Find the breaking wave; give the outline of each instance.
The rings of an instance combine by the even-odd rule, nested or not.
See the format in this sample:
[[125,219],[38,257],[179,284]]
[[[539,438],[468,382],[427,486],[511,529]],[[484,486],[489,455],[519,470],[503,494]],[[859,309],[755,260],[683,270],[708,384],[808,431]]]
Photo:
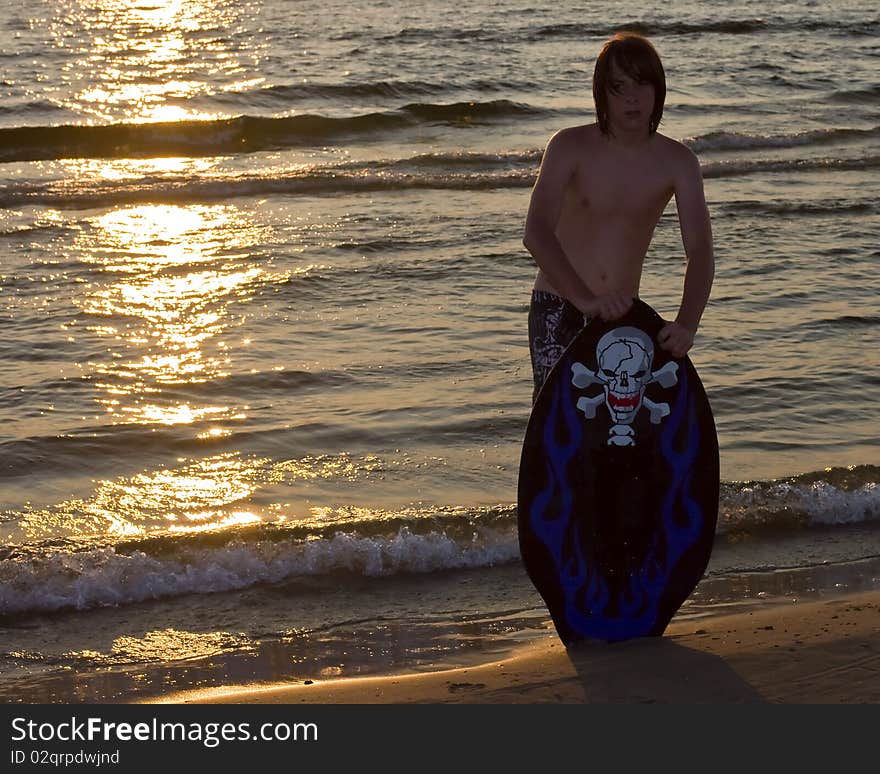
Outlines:
[[[192,534],[164,533],[142,538],[80,540],[54,539],[0,549],[0,615],[8,616],[65,609],[85,609],[183,594],[216,592],[303,576],[361,575],[370,577],[491,566],[518,560],[519,554],[515,506],[419,509],[380,516],[361,517],[356,509],[339,509],[316,523],[261,523],[224,530]],[[722,484],[719,517],[719,538],[737,539],[744,534],[783,533],[813,528],[864,523],[880,519],[880,466],[865,465],[849,468],[836,468],[773,481],[729,482]]]

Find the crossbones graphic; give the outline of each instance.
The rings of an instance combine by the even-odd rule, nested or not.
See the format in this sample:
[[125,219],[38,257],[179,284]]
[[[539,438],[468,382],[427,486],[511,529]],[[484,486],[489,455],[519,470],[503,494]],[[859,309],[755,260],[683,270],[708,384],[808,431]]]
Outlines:
[[580,397],[576,404],[588,420],[595,418],[597,407],[604,402],[614,422],[609,432],[608,445],[623,446],[635,445],[632,423],[642,405],[649,409],[651,422],[658,425],[670,412],[669,403],[654,403],[644,395],[648,385],[656,382],[665,388],[677,385],[678,363],[670,362],[657,371],[651,371],[654,352],[652,339],[640,329],[632,327],[619,327],[605,334],[598,342],[596,352],[598,371],[593,372],[578,361],[572,364],[572,384],[580,389],[595,384],[602,384],[603,392],[593,397]]

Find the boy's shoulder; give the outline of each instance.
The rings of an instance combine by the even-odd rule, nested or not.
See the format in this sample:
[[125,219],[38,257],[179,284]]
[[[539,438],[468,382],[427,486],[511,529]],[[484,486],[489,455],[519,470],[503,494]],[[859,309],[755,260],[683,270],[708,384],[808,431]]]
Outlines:
[[551,151],[556,158],[564,158],[573,159],[580,156],[598,141],[599,131],[597,124],[586,124],[561,128],[550,137],[546,148]]
[[566,127],[560,129],[551,136],[550,142],[561,145],[575,143],[581,144],[585,141],[591,141],[598,139],[599,129],[597,123],[588,124]]
[[685,164],[691,164],[696,158],[695,153],[684,143],[657,132],[654,135],[657,150],[674,163]]
[[655,150],[654,156],[672,181],[676,189],[680,186],[688,185],[701,178],[702,174],[699,160],[694,152],[684,143],[668,137],[657,132],[654,136]]

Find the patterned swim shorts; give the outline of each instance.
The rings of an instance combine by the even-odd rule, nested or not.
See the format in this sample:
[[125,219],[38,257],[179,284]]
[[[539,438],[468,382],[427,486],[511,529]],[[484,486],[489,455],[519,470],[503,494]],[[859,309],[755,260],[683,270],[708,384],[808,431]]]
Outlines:
[[528,319],[529,343],[534,382],[533,403],[544,381],[552,368],[569,344],[588,322],[576,307],[565,299],[552,292],[533,290]]

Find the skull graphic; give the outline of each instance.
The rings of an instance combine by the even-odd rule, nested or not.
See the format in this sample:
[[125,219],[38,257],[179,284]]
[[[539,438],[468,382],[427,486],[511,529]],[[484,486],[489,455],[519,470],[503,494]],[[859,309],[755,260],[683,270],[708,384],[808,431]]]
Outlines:
[[597,375],[603,384],[606,404],[615,422],[622,424],[631,424],[641,406],[646,387],[652,380],[651,368],[654,352],[653,343],[645,333],[636,328],[625,327],[615,329],[604,335],[598,342],[597,349],[598,370]]
[[580,389],[597,383],[603,385],[603,393],[593,397],[580,397],[576,405],[589,420],[595,417],[597,407],[605,402],[614,423],[610,431],[608,445],[631,446],[635,444],[633,430],[630,426],[643,405],[650,410],[652,424],[658,424],[670,411],[667,403],[655,403],[644,396],[648,384],[656,382],[667,388],[677,384],[677,363],[669,362],[656,372],[652,371],[654,348],[651,337],[641,330],[633,327],[622,327],[611,330],[599,339],[596,350],[598,369],[595,373],[577,361],[572,366],[572,383]]

